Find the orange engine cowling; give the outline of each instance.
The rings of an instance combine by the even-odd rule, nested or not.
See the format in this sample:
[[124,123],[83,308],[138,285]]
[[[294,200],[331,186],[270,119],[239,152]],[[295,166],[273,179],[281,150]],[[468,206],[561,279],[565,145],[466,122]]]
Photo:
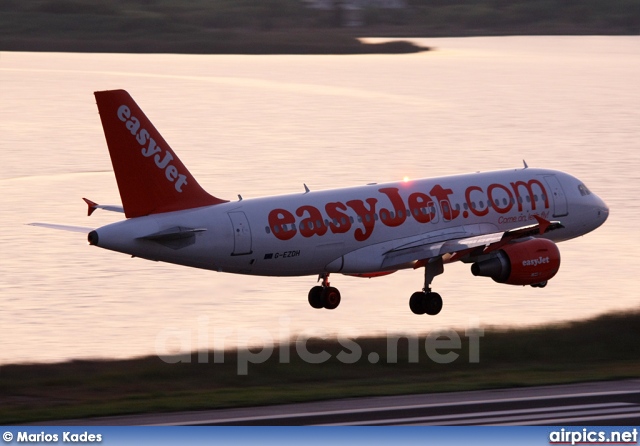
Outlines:
[[543,283],[555,276],[560,266],[560,253],[556,243],[546,239],[535,239],[509,245],[500,250],[491,258],[474,263],[470,269],[475,276],[491,277],[495,282],[515,285],[531,285]]

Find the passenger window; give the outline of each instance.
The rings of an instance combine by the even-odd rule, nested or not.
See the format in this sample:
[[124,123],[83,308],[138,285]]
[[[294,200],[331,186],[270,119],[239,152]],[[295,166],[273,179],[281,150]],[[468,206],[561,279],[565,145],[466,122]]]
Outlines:
[[266,233],[269,234],[270,234],[270,230],[269,226],[266,226],[265,229]]

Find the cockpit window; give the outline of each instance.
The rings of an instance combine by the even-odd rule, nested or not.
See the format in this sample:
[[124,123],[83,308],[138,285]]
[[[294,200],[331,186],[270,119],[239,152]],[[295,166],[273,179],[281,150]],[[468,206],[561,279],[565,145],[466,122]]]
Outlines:
[[582,196],[586,196],[591,194],[591,193],[588,188],[584,185],[579,183],[578,188]]

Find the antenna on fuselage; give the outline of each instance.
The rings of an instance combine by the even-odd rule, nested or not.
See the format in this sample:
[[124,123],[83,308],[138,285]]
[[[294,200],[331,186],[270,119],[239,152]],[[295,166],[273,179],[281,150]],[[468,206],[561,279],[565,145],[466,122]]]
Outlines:
[[527,169],[529,167],[527,163],[526,164],[526,160],[523,159],[524,169]]
[[304,183],[303,183],[305,190],[305,194],[310,192],[310,190],[306,184]]

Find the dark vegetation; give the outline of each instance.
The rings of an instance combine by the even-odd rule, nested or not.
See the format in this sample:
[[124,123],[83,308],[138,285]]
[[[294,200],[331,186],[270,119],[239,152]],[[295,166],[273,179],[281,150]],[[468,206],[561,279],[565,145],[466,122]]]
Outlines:
[[[301,360],[294,345],[289,346],[290,363],[280,363],[278,347],[265,363],[248,365],[248,375],[238,375],[238,361],[243,352],[225,351],[224,363],[214,363],[213,351],[208,355],[209,363],[198,363],[198,353],[191,355],[191,361],[169,364],[156,357],[114,361],[85,360],[56,364],[10,365],[0,367],[0,424],[133,413],[206,409],[365,396],[480,389],[640,377],[640,311],[606,315],[591,320],[541,327],[518,329],[488,329],[479,340],[479,363],[469,363],[468,338],[460,331],[462,348],[453,350],[460,356],[449,364],[436,363],[425,353],[424,338],[420,339],[418,362],[411,362],[407,339],[400,339],[396,363],[389,359],[386,338],[362,338],[355,340],[362,349],[361,359],[350,365],[337,360],[339,352],[352,353],[345,345],[335,341],[308,340],[307,348],[312,353],[329,352],[332,358],[321,364],[310,364]],[[372,365],[368,359],[372,351],[379,355],[380,362]],[[438,352],[444,354],[452,350],[444,348]]]
[[0,4],[0,50],[47,51],[210,53],[267,54],[271,53],[330,54],[346,54],[376,52],[412,52],[422,49],[406,42],[376,45],[360,44],[356,36],[413,36],[418,37],[528,34],[640,34],[640,1],[630,0],[406,0],[406,7],[397,9],[365,8],[355,13],[359,26],[343,26],[353,22],[353,13],[340,6],[348,3],[343,0],[334,0],[335,9],[310,9],[300,0],[4,0]]

